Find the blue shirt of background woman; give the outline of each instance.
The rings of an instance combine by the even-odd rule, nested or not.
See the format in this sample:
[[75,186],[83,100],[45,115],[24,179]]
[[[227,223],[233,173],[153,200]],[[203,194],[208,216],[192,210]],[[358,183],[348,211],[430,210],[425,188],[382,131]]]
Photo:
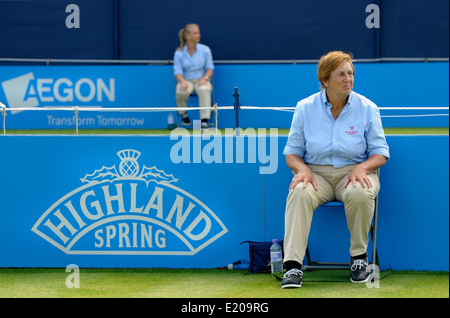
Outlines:
[[188,53],[187,43],[182,50],[176,50],[174,57],[174,76],[181,74],[186,79],[199,79],[203,77],[207,70],[214,69],[213,59],[211,51],[209,47],[203,44],[197,43],[196,48],[192,56]]

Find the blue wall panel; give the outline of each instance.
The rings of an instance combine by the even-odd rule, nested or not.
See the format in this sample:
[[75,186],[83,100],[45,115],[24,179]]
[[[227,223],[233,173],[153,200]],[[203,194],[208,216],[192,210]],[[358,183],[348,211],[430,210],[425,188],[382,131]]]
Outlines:
[[449,2],[444,0],[420,1],[399,0],[391,1],[380,1],[381,5],[381,17],[380,36],[381,40],[380,51],[380,57],[449,57],[449,38],[448,34],[449,28]]
[[[187,5],[176,1],[120,1],[120,36],[121,40],[120,55],[121,59],[172,59],[175,49],[179,44],[177,33],[185,25],[193,22],[199,24],[202,32],[202,42],[211,47],[215,59],[224,60],[263,60],[286,59],[316,59],[330,49],[343,49],[351,51],[360,58],[373,57],[376,51],[375,46],[376,30],[367,28],[365,22],[367,14],[364,9],[372,1],[323,1],[319,2],[283,0],[275,2],[268,0],[259,1],[247,0],[212,1],[194,0]],[[337,25],[345,31],[337,33],[329,31]]]
[[[107,0],[93,1],[45,0],[47,1],[0,1],[0,40],[2,44],[2,50],[0,57],[13,58],[93,59],[115,59],[116,33],[115,10],[114,1]],[[71,4],[77,4],[79,9],[79,28],[68,28],[66,24],[67,19],[73,11],[69,8],[67,13],[66,8]]]
[[[128,107],[175,107],[174,82],[172,66],[53,66],[47,67],[5,66],[0,67],[0,100],[8,107],[75,106]],[[235,86],[239,88],[241,105],[246,106],[275,107],[295,107],[298,101],[319,91],[315,64],[281,65],[270,64],[260,65],[222,65],[216,65],[214,78],[215,100],[219,106],[232,106],[234,102],[232,95]],[[427,63],[356,63],[356,72],[354,90],[372,100],[380,107],[448,107],[449,93],[449,72],[448,63],[442,62]],[[80,109],[79,128],[166,128],[168,112],[84,112]],[[8,113],[6,120],[6,129],[57,128],[75,128],[75,114],[71,111],[14,111]],[[292,112],[285,112],[265,110],[242,110],[240,114],[241,127],[268,127],[289,128],[292,120]],[[382,117],[384,127],[448,127],[448,115],[429,117]],[[381,116],[437,114],[448,114],[448,110],[429,110],[425,111],[409,110],[381,110]],[[220,110],[218,119],[219,127],[235,127],[234,110]],[[199,119],[198,109],[189,112],[192,119]],[[193,98],[189,104],[197,107]]]
[[[151,137],[116,136],[107,138],[90,136],[78,138],[68,136],[50,137],[23,137],[1,138],[1,149],[13,156],[9,159],[2,155],[2,164],[8,162],[12,173],[2,174],[0,189],[1,214],[0,267],[21,266],[67,266],[67,262],[86,267],[192,267],[196,268],[225,266],[248,255],[248,247],[239,244],[248,239],[263,240],[263,234],[263,188],[254,184],[262,184],[258,164],[230,164],[208,165],[204,163],[174,164],[170,159],[170,150],[178,141],[170,141],[169,136]],[[111,199],[111,209],[116,212],[110,213],[101,187],[107,187],[111,196],[117,195],[117,184],[121,184],[124,212],[120,212],[119,200]],[[142,239],[141,224],[153,226],[151,237],[152,247]],[[91,215],[99,215],[96,205],[101,208],[103,217],[98,220],[87,218],[80,202],[84,202]],[[48,224],[60,225],[62,219],[70,223],[75,230],[73,234],[65,224],[60,230],[51,229]],[[128,239],[120,239],[119,225],[127,224]],[[118,157],[119,150],[134,150],[134,160],[125,155]],[[156,205],[146,213],[144,208],[151,200]],[[156,200],[151,199],[157,188],[163,189]],[[133,202],[130,183],[137,184]],[[172,217],[168,220],[173,206],[177,207],[180,202],[182,210],[174,210]],[[82,220],[83,227],[73,218],[76,213]],[[142,212],[132,212],[132,201]],[[59,231],[70,240],[66,242],[57,235]],[[124,173],[131,165],[135,168],[134,172]],[[67,201],[77,211],[71,214]],[[196,145],[197,139],[190,142],[193,150]],[[248,189],[252,189],[246,197],[242,196]],[[157,244],[158,229],[160,240],[166,240]],[[198,238],[203,232],[207,233],[205,237]],[[22,185],[15,184],[21,179]],[[108,237],[112,238],[108,247]],[[136,150],[141,156],[136,157]]]
[[[95,1],[81,0],[54,0],[30,1],[0,1],[0,38],[2,45],[1,57],[16,58],[129,59],[168,60],[173,58],[174,50],[179,44],[177,33],[187,23],[195,22],[201,26],[203,42],[211,47],[215,60],[246,60],[317,59],[326,52],[338,49],[353,52],[356,58],[429,57],[448,58],[449,37],[448,24],[449,3],[445,0],[426,1],[422,0],[357,0],[336,1],[332,0],[312,1],[284,0],[275,1],[265,0],[230,0],[224,1],[190,0],[188,4],[180,0],[161,1],[151,0],[99,0]],[[76,4],[79,8],[80,28],[66,28],[66,18],[71,14],[65,10],[69,4]],[[373,28],[366,20],[379,22],[379,28]],[[369,6],[378,5],[379,13]]]
[[[0,181],[0,267],[63,267],[73,263],[81,267],[186,267],[191,268],[224,266],[235,261],[248,258],[248,245],[239,245],[244,240],[265,241],[284,237],[284,211],[288,187],[292,174],[285,164],[282,152],[287,137],[246,137],[220,136],[215,138],[203,135],[194,137],[144,136],[0,136],[0,166],[4,167]],[[449,270],[449,199],[448,136],[407,136],[387,136],[392,158],[382,169],[378,227],[378,249],[382,269],[405,270]],[[309,244],[317,260],[348,260],[348,233],[343,212],[322,209],[315,212]],[[151,248],[146,236],[142,239],[142,223],[151,235]],[[263,174],[263,167],[273,167],[275,173]],[[183,148],[189,155],[178,163]],[[265,163],[263,152],[271,159]],[[57,231],[68,239],[65,243]]]

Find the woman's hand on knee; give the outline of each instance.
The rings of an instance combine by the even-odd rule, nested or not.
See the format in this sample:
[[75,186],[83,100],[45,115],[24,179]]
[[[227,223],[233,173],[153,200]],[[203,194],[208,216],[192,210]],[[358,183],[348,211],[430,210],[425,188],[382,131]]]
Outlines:
[[310,170],[310,169],[306,167],[306,169],[301,170],[295,175],[294,176],[289,187],[289,190],[293,190],[299,183],[303,182],[303,189],[304,187],[305,189],[310,182],[316,192],[317,190],[318,192],[318,186],[313,174]]
[[183,80],[179,82],[179,89],[184,91],[188,89],[188,85],[187,81]]
[[369,178],[368,178],[366,170],[360,165],[356,165],[350,174],[348,175],[343,187],[346,188],[351,182],[354,188],[355,186],[356,188],[356,183],[358,182],[364,187],[372,188],[372,184]]

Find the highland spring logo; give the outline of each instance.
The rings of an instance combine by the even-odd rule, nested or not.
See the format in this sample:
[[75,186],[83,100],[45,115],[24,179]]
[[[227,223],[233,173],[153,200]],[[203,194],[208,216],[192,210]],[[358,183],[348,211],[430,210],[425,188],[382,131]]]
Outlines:
[[52,205],[39,219],[31,230],[56,247],[69,254],[178,255],[193,255],[229,231],[217,216],[204,204],[192,195],[174,185],[179,180],[155,167],[140,166],[138,159],[142,153],[132,149],[124,149],[117,153],[120,159],[119,167],[115,165],[97,170],[81,179],[83,185],[65,195]]

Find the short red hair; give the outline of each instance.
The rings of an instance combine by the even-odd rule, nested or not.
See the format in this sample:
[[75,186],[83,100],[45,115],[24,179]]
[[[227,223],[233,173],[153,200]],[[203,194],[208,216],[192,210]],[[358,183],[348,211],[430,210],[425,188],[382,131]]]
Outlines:
[[351,66],[353,70],[353,73],[355,73],[355,69],[352,62],[353,56],[351,53],[347,53],[340,51],[332,51],[321,57],[318,63],[317,70],[317,75],[321,85],[320,87],[322,91],[325,87],[324,82],[328,80],[331,74],[340,64],[344,62],[348,62]]

